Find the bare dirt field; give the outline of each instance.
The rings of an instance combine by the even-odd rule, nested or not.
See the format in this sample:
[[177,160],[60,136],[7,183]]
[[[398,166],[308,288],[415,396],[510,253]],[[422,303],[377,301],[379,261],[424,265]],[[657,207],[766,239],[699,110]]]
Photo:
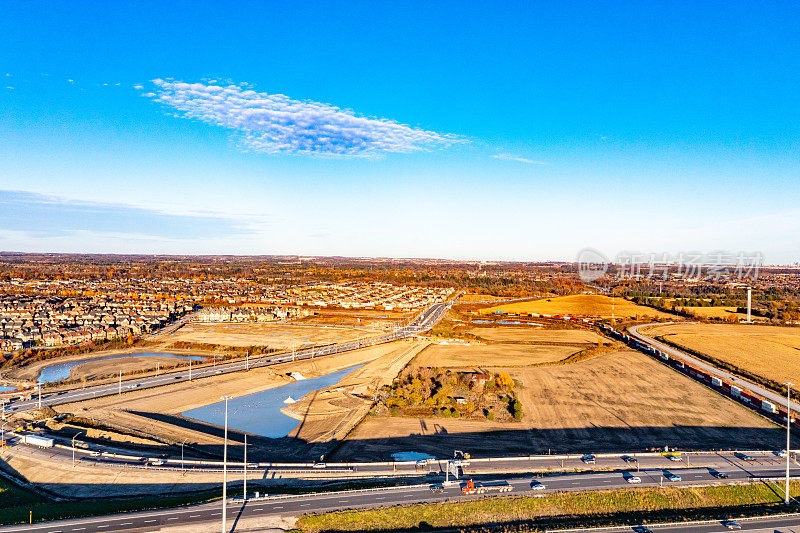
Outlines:
[[479,456],[566,452],[580,453],[605,451],[640,450],[668,446],[703,449],[726,447],[776,447],[780,444],[781,430],[769,421],[644,355],[627,349],[572,364],[531,368],[509,368],[510,375],[520,384],[516,391],[525,411],[521,422],[499,422],[435,417],[424,418],[379,416],[371,415],[354,430],[336,452],[336,458],[387,460],[391,453],[399,451],[421,451],[440,457],[451,456],[454,449],[467,450]]
[[451,368],[487,368],[511,366],[521,366],[559,361],[568,357],[582,349],[572,346],[553,346],[510,344],[491,344],[489,345],[432,345],[415,358],[412,364],[416,366]]
[[395,327],[402,322],[414,316],[415,313],[405,313],[390,311],[350,310],[319,310],[316,315],[303,318],[296,323],[321,326],[324,325],[376,328],[382,329]]
[[738,313],[736,307],[706,307],[698,306],[688,307],[681,307],[684,311],[688,312],[697,317],[704,318],[732,319],[739,320],[746,320],[746,313]]
[[548,329],[523,326],[482,326],[464,330],[469,334],[474,335],[481,340],[467,344],[445,344],[431,345],[412,361],[413,366],[442,367],[452,368],[467,367],[494,368],[494,367],[535,365],[560,361],[576,353],[608,341],[592,331],[580,329]]
[[480,294],[464,294],[459,298],[458,302],[461,303],[487,302],[494,301],[501,301],[507,299],[505,298],[496,296]]
[[[155,368],[160,364],[162,368],[174,365],[182,360],[172,357],[151,355],[153,356],[116,358],[90,362],[79,365],[70,370],[69,379],[81,379],[85,377],[88,380],[100,378],[100,377],[115,374],[121,370],[124,373],[149,368]],[[51,364],[58,364],[52,360]]]
[[153,336],[153,340],[171,343],[181,341],[185,342],[219,344],[233,346],[267,346],[279,349],[287,349],[343,342],[370,335],[375,335],[376,330],[367,328],[359,328],[310,325],[301,325],[301,323],[281,324],[257,323],[190,323],[173,333]]
[[676,316],[644,306],[637,305],[622,298],[599,295],[580,295],[561,296],[545,299],[511,303],[480,309],[480,314],[489,314],[497,312],[508,313],[533,313],[554,315],[558,314],[579,316],[583,315],[607,318],[613,315],[618,318],[654,317],[665,318],[674,318]]
[[605,342],[605,338],[590,330],[578,329],[549,329],[525,326],[502,326],[500,327],[478,327],[470,328],[467,332],[488,341],[497,342],[518,342],[534,344],[581,344]]
[[642,333],[651,336],[663,336],[667,340],[697,351],[778,383],[789,381],[796,383],[800,381],[800,328],[739,324],[667,324],[641,329]]

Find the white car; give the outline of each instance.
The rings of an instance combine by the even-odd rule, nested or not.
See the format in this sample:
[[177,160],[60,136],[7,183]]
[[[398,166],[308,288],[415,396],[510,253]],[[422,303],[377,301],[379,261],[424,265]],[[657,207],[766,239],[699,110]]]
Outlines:
[[641,478],[637,476],[628,476],[627,478],[626,476],[626,481],[630,484],[636,484],[641,483]]
[[681,461],[682,459],[680,455],[670,454],[672,455],[667,455],[667,457],[670,461],[677,462]]
[[327,468],[327,464],[323,462],[317,462],[319,463],[315,463],[313,466],[314,469],[323,469]]
[[546,489],[546,485],[537,480],[533,480],[531,483],[530,489],[536,491],[540,490],[544,490]]
[[778,457],[783,458],[787,457],[787,453],[786,450],[780,450],[776,452],[774,452]]
[[160,466],[164,464],[164,461],[160,459],[150,459],[149,461],[151,465],[156,466]]

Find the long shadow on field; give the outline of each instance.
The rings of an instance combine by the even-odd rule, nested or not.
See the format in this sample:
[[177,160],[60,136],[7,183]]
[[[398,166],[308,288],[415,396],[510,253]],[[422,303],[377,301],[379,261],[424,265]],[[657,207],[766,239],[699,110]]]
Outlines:
[[[785,440],[785,434],[781,428],[693,426],[628,426],[622,427],[590,426],[579,428],[544,429],[515,429],[460,433],[439,431],[429,423],[419,428],[421,432],[399,437],[379,437],[317,443],[291,437],[274,439],[248,434],[248,456],[253,461],[316,461],[323,455],[327,461],[389,461],[394,452],[413,451],[425,453],[438,457],[451,457],[454,449],[468,451],[474,457],[495,457],[539,454],[625,452],[663,450],[665,446],[685,450],[780,449]],[[220,426],[178,416],[144,412],[133,412],[140,416],[221,438],[224,430]],[[241,453],[244,433],[229,428],[229,456],[236,459]],[[221,445],[194,445],[211,454],[222,455]],[[393,419],[387,417],[386,424],[390,427]]]
[[[390,460],[391,454],[400,451],[413,451],[425,453],[438,457],[451,457],[454,449],[469,451],[473,457],[490,457],[539,454],[586,453],[663,450],[665,446],[684,450],[779,449],[785,440],[785,434],[781,428],[688,426],[635,426],[615,427],[589,426],[581,428],[510,430],[458,433],[433,432],[413,434],[401,437],[358,439],[349,439],[336,445],[335,451],[327,458],[332,461],[357,460],[385,461]],[[391,419],[387,419],[387,425],[391,424]]]

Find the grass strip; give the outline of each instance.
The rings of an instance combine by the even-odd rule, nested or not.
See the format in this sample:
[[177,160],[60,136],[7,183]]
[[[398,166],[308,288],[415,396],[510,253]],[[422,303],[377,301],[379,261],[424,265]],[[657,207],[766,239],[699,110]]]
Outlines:
[[[646,521],[724,518],[783,509],[782,493],[773,485],[754,483],[755,484],[683,488],[642,488],[600,491],[558,493],[539,496],[525,496],[411,505],[367,510],[342,511],[302,516],[296,524],[297,530],[310,533],[349,531],[402,531],[474,529],[480,527],[504,531],[530,531],[555,526],[572,527],[615,524],[634,524]],[[800,482],[793,482],[791,492],[795,495],[800,489]]]

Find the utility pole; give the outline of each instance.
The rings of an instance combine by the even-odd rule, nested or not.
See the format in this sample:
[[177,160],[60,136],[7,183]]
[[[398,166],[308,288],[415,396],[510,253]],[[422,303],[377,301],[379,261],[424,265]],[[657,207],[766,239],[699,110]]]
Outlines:
[[160,362],[157,362],[157,365],[156,376],[158,376],[160,371]]
[[247,436],[245,433],[244,438],[244,465],[243,469],[244,473],[243,486],[243,500],[247,500],[247,441]]
[[118,394],[122,395],[121,394],[122,390],[121,380],[122,374],[122,370],[120,370],[119,373],[119,377]]
[[787,392],[787,415],[786,426],[787,430],[786,437],[786,468],[785,491],[785,504],[789,505],[790,497],[789,489],[790,471],[790,440],[791,418],[790,393],[791,382],[786,382]]
[[189,363],[189,381],[193,380],[192,379],[192,369],[191,365],[192,361],[190,358]]
[[41,386],[40,384],[37,388],[38,392],[38,409],[41,409]]
[[221,398],[225,401],[224,432],[224,444],[223,467],[222,507],[222,533],[227,533],[227,528],[226,524],[227,518],[227,509],[226,505],[227,495],[227,443],[228,421],[228,401],[232,396],[226,395]]

